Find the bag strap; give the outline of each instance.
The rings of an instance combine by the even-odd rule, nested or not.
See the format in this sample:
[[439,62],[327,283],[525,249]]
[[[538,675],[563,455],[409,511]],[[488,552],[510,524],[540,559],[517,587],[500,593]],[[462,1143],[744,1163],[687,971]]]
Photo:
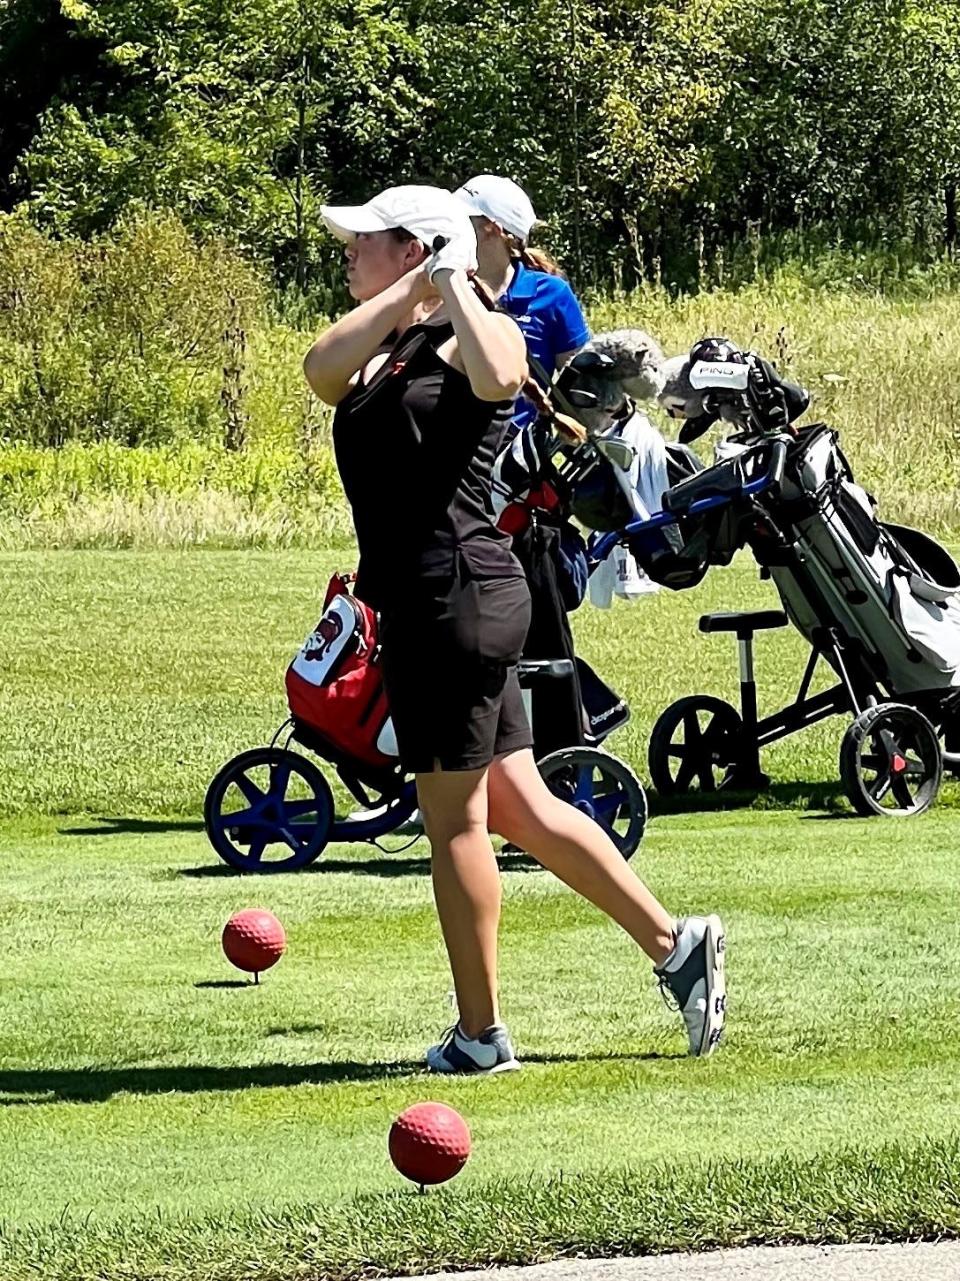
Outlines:
[[347,573],[334,573],[330,578],[323,601],[322,609],[325,611],[333,599],[340,595],[350,595],[350,584],[356,581],[356,572]]

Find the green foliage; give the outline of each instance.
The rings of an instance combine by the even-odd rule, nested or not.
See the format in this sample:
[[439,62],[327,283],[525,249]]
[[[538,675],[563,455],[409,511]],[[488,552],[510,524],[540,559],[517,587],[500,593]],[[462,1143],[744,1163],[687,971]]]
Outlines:
[[41,445],[109,438],[128,444],[156,443],[184,436],[209,441],[223,439],[225,427],[222,398],[225,335],[233,342],[264,313],[266,291],[256,271],[215,238],[198,245],[173,215],[129,216],[113,231],[86,241],[48,238],[26,224],[22,216],[0,217],[0,364],[6,373],[0,387],[0,437]]
[[682,6],[627,0],[608,6],[576,6],[565,0],[538,0],[518,24],[510,4],[447,6],[440,17],[431,8],[420,16],[419,34],[427,50],[427,91],[430,102],[419,147],[420,169],[451,183],[484,169],[508,173],[529,186],[549,221],[551,242],[593,274],[610,279],[609,247],[618,241],[634,263],[642,256],[641,236],[651,234],[694,187],[702,157],[695,141],[697,131],[716,109],[722,96],[716,74],[722,69],[725,1],[696,14]]
[[[536,0],[522,12],[505,0],[480,6],[456,0],[440,9],[414,0],[265,0],[254,8],[159,0],[62,0],[12,0],[0,12],[0,109],[9,120],[0,160],[15,173],[5,203],[23,202],[35,221],[64,235],[89,235],[109,226],[134,203],[175,210],[195,232],[228,236],[254,256],[271,262],[281,283],[333,287],[335,252],[316,227],[319,201],[361,199],[388,183],[420,179],[454,184],[477,170],[503,171],[525,181],[548,220],[547,240],[569,259],[578,279],[612,282],[664,277],[696,285],[702,251],[737,243],[753,225],[767,234],[828,222],[844,235],[868,221],[874,243],[904,232],[936,251],[956,235],[956,190],[960,159],[960,31],[953,0],[696,0]],[[23,49],[33,47],[47,54],[36,83],[22,75]]]
[[103,59],[122,80],[105,110],[93,110],[85,100],[52,101],[22,162],[32,216],[62,233],[85,235],[105,225],[133,198],[155,208],[174,208],[199,232],[228,235],[254,254],[273,258],[280,270],[302,282],[315,235],[317,191],[377,184],[376,174],[394,168],[418,124],[420,97],[408,81],[419,60],[419,48],[405,24],[377,0],[268,0],[255,6],[211,6],[198,0],[172,7],[161,0],[111,0],[95,5],[79,0],[64,0],[63,8],[80,34],[99,43]]
[[331,452],[325,449],[306,456],[287,447],[259,448],[239,452],[187,442],[158,448],[129,448],[106,440],[92,445],[67,444],[57,451],[16,445],[0,448],[0,511],[21,516],[39,503],[67,504],[79,498],[112,495],[134,498],[146,493],[186,497],[206,490],[231,494],[251,503],[281,501],[295,502],[311,491],[318,499],[332,501],[339,490]]
[[[902,0],[796,0],[788,6],[774,0],[741,9],[731,37],[736,72],[729,80],[721,115],[728,124],[727,137],[717,137],[716,163],[710,184],[715,203],[737,196],[748,215],[768,226],[828,217],[843,225],[863,216],[895,220],[920,218],[929,210],[932,196],[941,201],[950,148],[932,119],[935,98],[942,89],[943,57],[933,56],[933,35],[911,20],[911,7]],[[960,40],[941,51],[949,63],[958,61]]]

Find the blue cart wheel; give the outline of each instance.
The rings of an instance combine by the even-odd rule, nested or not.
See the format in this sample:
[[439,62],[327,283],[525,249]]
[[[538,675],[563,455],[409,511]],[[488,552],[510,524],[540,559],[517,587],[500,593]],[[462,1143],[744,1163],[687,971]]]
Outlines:
[[621,760],[604,751],[588,747],[571,747],[552,752],[538,762],[538,770],[552,793],[589,816],[605,830],[625,859],[629,859],[639,846],[646,826],[648,810],[645,792],[635,773]]
[[263,747],[243,752],[224,765],[209,786],[204,803],[204,818],[207,835],[219,857],[236,870],[260,873],[300,869],[318,858],[330,839],[335,809],[330,788],[321,771],[303,755],[279,748]]

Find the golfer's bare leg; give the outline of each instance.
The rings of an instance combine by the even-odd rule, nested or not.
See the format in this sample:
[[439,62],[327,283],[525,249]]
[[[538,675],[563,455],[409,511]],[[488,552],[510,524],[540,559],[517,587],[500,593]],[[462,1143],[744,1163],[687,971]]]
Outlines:
[[432,851],[432,877],[437,908],[454,979],[462,1031],[467,1037],[475,1037],[499,1020],[497,993],[497,952],[501,897],[499,873],[488,830],[486,770],[419,773],[416,778],[420,810]]
[[674,920],[633,871],[601,828],[593,820],[551,794],[541,777],[529,748],[498,759],[488,770],[489,828],[521,848],[622,926],[656,964],[662,964],[674,947]]

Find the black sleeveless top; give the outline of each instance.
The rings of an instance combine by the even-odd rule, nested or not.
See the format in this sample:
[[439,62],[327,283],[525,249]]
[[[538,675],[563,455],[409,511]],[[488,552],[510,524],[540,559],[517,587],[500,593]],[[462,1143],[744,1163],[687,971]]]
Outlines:
[[419,577],[453,575],[461,557],[470,572],[480,577],[522,576],[522,568],[510,550],[510,537],[495,527],[490,495],[493,460],[514,406],[511,401],[485,402],[475,397],[467,377],[437,356],[437,348],[454,333],[451,321],[441,317],[409,327],[394,345],[386,361],[366,385],[357,384],[337,406],[332,427],[336,461],[353,516],[360,552],[357,594],[380,610],[401,603]]

